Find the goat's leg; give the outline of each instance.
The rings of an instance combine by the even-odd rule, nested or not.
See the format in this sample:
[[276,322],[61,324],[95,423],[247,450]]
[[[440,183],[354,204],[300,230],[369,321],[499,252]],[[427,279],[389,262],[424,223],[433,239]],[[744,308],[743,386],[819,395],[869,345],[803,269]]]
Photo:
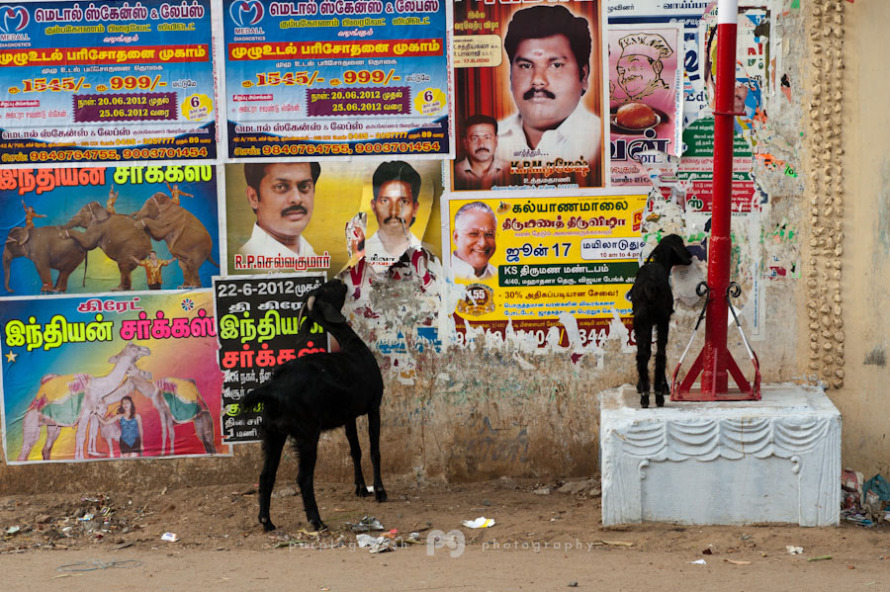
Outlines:
[[299,467],[297,481],[299,485],[307,519],[316,531],[327,530],[327,526],[321,521],[314,493],[314,473],[317,457],[317,447],[320,433],[316,433],[298,442],[299,458]]
[[640,401],[641,407],[646,408],[649,406],[649,395],[650,385],[648,373],[648,366],[651,355],[652,333],[652,328],[651,324],[641,322],[637,323],[635,318],[634,327],[637,344],[636,364],[637,364],[638,377],[637,390],[641,398]]
[[374,488],[375,498],[377,502],[385,502],[388,498],[382,482],[380,467],[380,463],[381,459],[379,446],[380,426],[380,422],[379,403],[369,410],[368,416],[369,428],[370,450],[370,455],[372,462],[374,477]]
[[653,378],[656,401],[656,405],[661,408],[664,405],[665,397],[670,395],[670,386],[666,377],[666,353],[669,331],[669,318],[658,323],[657,330],[657,349],[655,357],[655,373]]
[[264,464],[259,479],[259,521],[265,531],[269,532],[276,529],[270,518],[270,509],[271,497],[282,452],[287,436],[266,432],[263,442]]
[[345,429],[350,448],[350,453],[354,466],[354,473],[355,495],[362,497],[370,496],[363,475],[361,465],[361,460],[362,454],[357,432],[355,418],[351,421],[347,421],[345,425]]

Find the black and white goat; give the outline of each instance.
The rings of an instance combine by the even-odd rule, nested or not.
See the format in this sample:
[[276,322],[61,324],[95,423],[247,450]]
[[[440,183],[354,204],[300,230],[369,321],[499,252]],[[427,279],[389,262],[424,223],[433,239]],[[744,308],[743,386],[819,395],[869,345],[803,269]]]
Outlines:
[[653,326],[657,329],[657,350],[655,359],[654,387],[657,407],[663,406],[665,395],[670,395],[670,386],[666,377],[666,349],[668,340],[670,319],[673,312],[673,296],[670,283],[670,272],[674,265],[688,265],[693,261],[681,237],[675,234],[664,236],[638,271],[629,294],[631,299],[633,314],[633,325],[636,337],[637,349],[636,359],[638,375],[637,390],[641,398],[641,406],[646,409],[649,404],[649,395],[650,385],[648,373],[648,366],[651,355]]
[[277,369],[269,380],[247,394],[243,402],[244,409],[251,409],[262,402],[264,463],[259,480],[259,520],[265,531],[276,530],[270,518],[270,501],[283,448],[288,437],[292,437],[299,456],[298,481],[307,518],[316,530],[325,529],[316,504],[313,482],[320,433],[344,425],[354,466],[355,495],[369,496],[361,468],[361,450],[357,436],[356,417],[368,415],[370,453],[374,475],[374,495],[378,502],[386,501],[387,497],[380,475],[380,407],[383,391],[383,381],[379,367],[372,352],[348,324],[341,311],[348,288],[338,280],[331,280],[307,295],[304,311],[306,328],[317,322],[337,340],[341,351],[308,355],[288,362]]

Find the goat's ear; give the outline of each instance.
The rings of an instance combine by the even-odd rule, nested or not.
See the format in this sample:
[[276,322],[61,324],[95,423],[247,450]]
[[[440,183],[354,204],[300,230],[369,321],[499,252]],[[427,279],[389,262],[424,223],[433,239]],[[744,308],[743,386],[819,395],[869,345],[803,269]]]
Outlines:
[[317,310],[325,321],[332,323],[344,323],[347,321],[340,311],[330,304],[324,301],[316,301],[315,303]]

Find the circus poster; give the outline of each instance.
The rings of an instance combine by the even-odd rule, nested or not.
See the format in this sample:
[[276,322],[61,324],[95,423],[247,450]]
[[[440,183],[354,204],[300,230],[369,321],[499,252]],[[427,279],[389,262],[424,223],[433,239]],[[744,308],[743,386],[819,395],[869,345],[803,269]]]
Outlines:
[[246,394],[271,378],[276,369],[287,362],[304,356],[329,350],[328,338],[323,328],[315,322],[309,327],[303,327],[302,322],[308,318],[303,316],[302,308],[308,294],[322,285],[325,279],[325,274],[299,275],[294,274],[280,275],[220,277],[214,279],[215,308],[219,335],[219,366],[223,372],[221,403],[224,413],[222,425],[224,442],[231,444],[260,441],[261,409],[242,409],[240,402]]
[[209,287],[212,276],[219,273],[220,248],[217,197],[217,168],[210,165],[159,166],[4,168],[0,171],[0,238],[3,242],[3,264],[0,273],[0,296],[22,296],[59,293],[84,294],[153,289],[160,290]]
[[83,461],[128,458],[230,455],[229,447],[222,443],[220,425],[220,393],[223,378],[216,361],[217,345],[211,290],[170,293],[142,292],[88,297],[62,296],[39,299],[8,299],[0,310],[0,325],[3,329],[2,356],[3,445],[7,464]]

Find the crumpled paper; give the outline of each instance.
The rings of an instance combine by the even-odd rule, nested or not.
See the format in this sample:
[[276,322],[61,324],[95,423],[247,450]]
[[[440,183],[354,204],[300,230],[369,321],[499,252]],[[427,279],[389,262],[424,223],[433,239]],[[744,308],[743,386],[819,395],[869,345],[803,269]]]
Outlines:
[[462,521],[461,524],[467,528],[476,529],[488,528],[494,526],[496,523],[494,519],[486,518],[484,517],[480,517],[472,521],[468,520]]
[[360,548],[369,548],[369,553],[374,554],[381,553],[395,550],[394,542],[392,538],[385,536],[375,537],[365,534],[357,534],[356,539],[357,543]]
[[372,516],[365,516],[357,523],[353,524],[347,522],[347,524],[353,532],[360,532],[381,531],[385,528],[379,520]]

